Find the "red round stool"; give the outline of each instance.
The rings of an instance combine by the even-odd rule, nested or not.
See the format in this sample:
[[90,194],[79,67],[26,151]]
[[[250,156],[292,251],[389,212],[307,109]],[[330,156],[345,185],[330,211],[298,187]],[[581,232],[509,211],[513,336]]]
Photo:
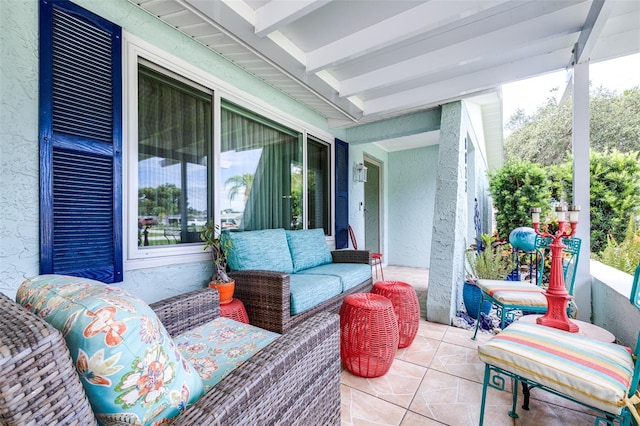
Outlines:
[[345,368],[355,375],[368,378],[382,376],[388,372],[397,353],[398,341],[398,332],[396,315],[389,299],[372,293],[356,293],[345,297],[340,310],[340,320],[341,342],[340,355]]
[[404,282],[394,281],[381,281],[374,284],[371,292],[385,297],[391,301],[397,316],[399,335],[399,348],[404,348],[412,344],[419,328],[420,310],[417,294],[411,285]]
[[220,306],[220,315],[223,317],[229,318],[242,323],[249,324],[249,321],[247,313],[243,303],[237,298],[233,298],[229,303]]

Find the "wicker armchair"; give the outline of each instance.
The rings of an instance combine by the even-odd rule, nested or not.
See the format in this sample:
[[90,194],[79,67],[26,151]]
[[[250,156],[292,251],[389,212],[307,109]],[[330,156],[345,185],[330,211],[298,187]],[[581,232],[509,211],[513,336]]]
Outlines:
[[[292,316],[290,308],[290,277],[287,273],[259,270],[232,271],[228,275],[235,280],[235,290],[234,295],[242,301],[246,309],[252,325],[279,333],[284,333],[320,312],[338,312],[345,297],[350,294],[371,292],[373,281],[369,279],[346,291],[306,311]],[[337,250],[331,252],[333,259],[333,263],[354,263],[371,264],[371,252],[364,250]]]
[[[340,387],[339,324],[337,315],[322,313],[278,338],[236,369],[173,421],[173,425],[205,424],[209,425],[340,424]],[[96,421],[62,336],[57,330],[4,295],[0,295],[0,424],[13,425],[96,425]],[[219,315],[218,291],[203,289],[161,301],[151,305],[171,335],[176,335],[215,318]]]

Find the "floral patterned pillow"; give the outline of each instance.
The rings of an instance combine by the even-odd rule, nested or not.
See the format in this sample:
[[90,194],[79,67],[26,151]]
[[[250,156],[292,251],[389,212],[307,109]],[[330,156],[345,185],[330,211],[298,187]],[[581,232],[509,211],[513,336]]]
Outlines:
[[139,299],[122,289],[84,278],[55,275],[43,275],[24,281],[18,290],[15,300],[62,332],[96,417],[104,425],[138,424],[153,425],[166,423],[203,395],[203,384],[197,372],[181,354],[177,347],[151,308]]
[[203,382],[205,391],[209,390],[235,369],[279,336],[279,334],[223,317],[218,317],[212,321],[197,327],[185,333],[175,337],[174,341],[182,353],[191,363],[198,372]]

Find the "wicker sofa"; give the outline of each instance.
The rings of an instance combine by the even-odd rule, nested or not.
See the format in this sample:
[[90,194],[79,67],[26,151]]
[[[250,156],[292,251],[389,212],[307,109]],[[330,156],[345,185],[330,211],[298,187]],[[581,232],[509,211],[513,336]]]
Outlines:
[[284,333],[320,312],[337,312],[346,296],[350,294],[370,291],[372,287],[371,264],[370,252],[365,250],[329,250],[322,229],[291,231],[273,229],[269,230],[231,233],[233,247],[229,256],[230,277],[235,280],[235,296],[243,302],[252,325],[278,333]]
[[[225,378],[174,419],[173,425],[205,424],[210,425],[340,424],[340,388],[339,325],[337,314],[321,313],[276,339],[234,370]],[[0,293],[0,424],[15,425],[65,424],[72,425],[92,425],[97,423],[64,339],[57,329]],[[158,302],[150,305],[172,337],[219,317],[218,293],[212,289],[202,289]]]

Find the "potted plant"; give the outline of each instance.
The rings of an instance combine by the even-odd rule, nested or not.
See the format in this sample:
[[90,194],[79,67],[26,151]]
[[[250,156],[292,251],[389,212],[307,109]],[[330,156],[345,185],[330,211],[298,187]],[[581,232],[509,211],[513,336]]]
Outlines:
[[[491,236],[487,234],[482,234],[480,242],[471,246],[466,252],[466,269],[467,273],[463,289],[463,299],[467,313],[471,317],[476,319],[481,298],[481,293],[476,284],[479,279],[505,280],[515,267],[510,244],[504,241],[500,241],[497,236]],[[485,315],[489,313],[491,308],[491,302],[484,302],[482,310]]]
[[201,239],[205,242],[204,250],[210,250],[213,263],[213,271],[209,287],[218,289],[221,305],[230,303],[233,299],[233,295],[235,287],[235,282],[227,275],[227,257],[230,250],[234,245],[231,239],[222,235],[219,230],[219,226],[211,219],[206,225],[201,235]]

